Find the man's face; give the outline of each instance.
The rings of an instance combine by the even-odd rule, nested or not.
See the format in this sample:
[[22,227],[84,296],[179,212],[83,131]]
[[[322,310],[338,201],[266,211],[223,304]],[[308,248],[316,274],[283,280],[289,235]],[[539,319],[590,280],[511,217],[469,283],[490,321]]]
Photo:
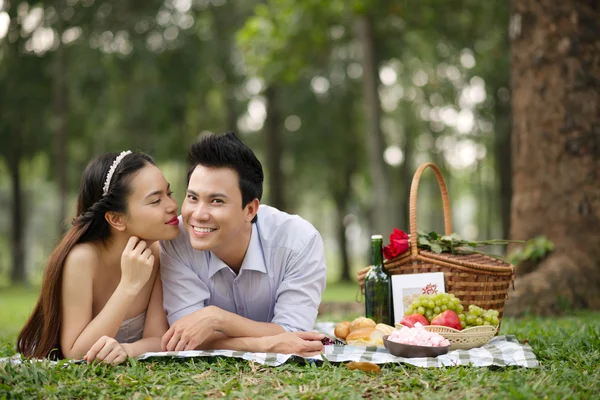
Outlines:
[[251,222],[257,210],[257,206],[253,207],[254,201],[242,208],[242,195],[239,186],[239,175],[231,168],[211,168],[198,165],[191,175],[185,200],[182,205],[182,214],[184,226],[189,234],[192,247],[198,250],[208,250],[216,253],[225,252],[240,245],[248,245],[239,243],[251,227]]

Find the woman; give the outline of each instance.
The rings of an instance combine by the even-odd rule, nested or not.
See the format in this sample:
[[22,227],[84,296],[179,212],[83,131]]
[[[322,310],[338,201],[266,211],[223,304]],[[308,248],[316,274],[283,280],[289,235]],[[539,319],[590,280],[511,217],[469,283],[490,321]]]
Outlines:
[[83,175],[77,203],[77,215],[70,228],[51,255],[44,274],[41,294],[31,316],[18,337],[17,350],[28,357],[83,358],[89,363],[95,359],[106,363],[115,364],[148,351],[160,351],[160,339],[168,327],[162,304],[162,291],[159,270],[158,240],[170,240],[178,235],[177,205],[171,197],[170,186],[152,159],[147,154],[126,152],[103,155],[90,162]]

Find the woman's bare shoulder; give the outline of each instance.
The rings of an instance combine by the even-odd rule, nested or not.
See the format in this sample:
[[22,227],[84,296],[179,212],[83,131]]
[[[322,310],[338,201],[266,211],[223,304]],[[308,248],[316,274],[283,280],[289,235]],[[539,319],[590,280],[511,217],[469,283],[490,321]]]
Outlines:
[[100,258],[97,248],[91,244],[87,243],[83,243],[77,244],[70,251],[65,260],[64,271],[65,277],[73,277],[75,278],[90,277],[94,274],[95,267],[99,264]]

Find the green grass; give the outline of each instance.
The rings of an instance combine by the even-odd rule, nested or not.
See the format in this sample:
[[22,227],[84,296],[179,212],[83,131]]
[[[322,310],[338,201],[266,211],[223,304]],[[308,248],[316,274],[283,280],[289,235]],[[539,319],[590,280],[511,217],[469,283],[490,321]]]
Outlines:
[[[43,362],[18,366],[6,364],[0,365],[0,398],[54,398],[58,397],[81,398],[218,398],[222,397],[243,398],[304,398],[308,399],[335,398],[351,399],[366,398],[457,398],[464,399],[496,398],[503,399],[550,398],[595,398],[600,388],[600,312],[580,312],[556,318],[527,317],[520,319],[503,319],[502,333],[515,334],[520,341],[527,340],[533,348],[542,366],[536,369],[512,368],[479,368],[461,367],[424,369],[405,365],[384,365],[380,374],[371,375],[358,371],[351,371],[342,365],[325,364],[320,366],[301,363],[288,363],[278,367],[266,367],[242,360],[222,358],[166,360],[138,362],[134,360],[121,366],[111,367],[100,365],[65,365],[53,366]],[[34,303],[37,290],[20,288],[0,291],[0,357],[13,354],[15,337]],[[327,295],[328,299],[348,298],[353,302],[355,293],[348,285],[330,285]],[[323,321],[328,316],[319,316]]]
[[0,339],[7,337],[15,337],[26,321],[33,309],[39,293],[39,287],[16,287],[14,288],[0,288]]

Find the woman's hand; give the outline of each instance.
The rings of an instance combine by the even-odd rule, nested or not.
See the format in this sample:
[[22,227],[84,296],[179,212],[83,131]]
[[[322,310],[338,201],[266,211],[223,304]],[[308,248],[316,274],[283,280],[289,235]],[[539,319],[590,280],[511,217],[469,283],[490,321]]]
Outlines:
[[129,355],[125,346],[117,341],[113,338],[108,336],[103,336],[91,347],[84,357],[88,364],[92,363],[95,360],[108,364],[116,365],[126,360]]
[[122,254],[121,261],[121,282],[138,291],[146,284],[151,276],[155,260],[151,250],[145,241],[139,239],[138,237],[132,236],[129,240]]

